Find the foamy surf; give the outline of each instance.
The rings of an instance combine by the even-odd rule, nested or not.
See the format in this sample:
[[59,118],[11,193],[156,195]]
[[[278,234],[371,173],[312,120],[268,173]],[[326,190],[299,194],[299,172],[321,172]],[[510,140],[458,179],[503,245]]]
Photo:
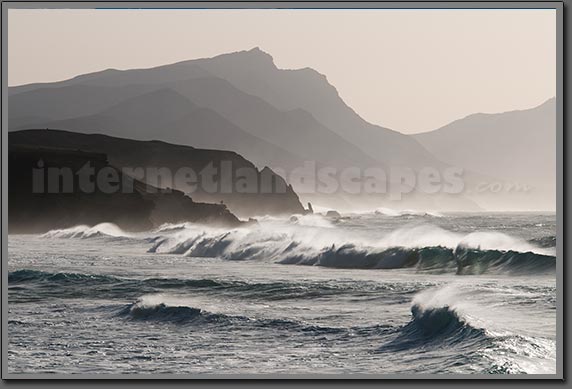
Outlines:
[[82,238],[105,237],[105,236],[118,238],[119,237],[129,238],[134,235],[126,232],[113,223],[101,223],[94,226],[82,225],[75,226],[70,228],[51,230],[41,236],[45,238]]
[[418,350],[425,352],[436,352],[440,349],[447,348],[466,359],[468,350],[473,350],[469,358],[473,366],[491,374],[555,374],[556,344],[552,339],[518,334],[501,318],[520,315],[518,311],[513,311],[509,305],[491,307],[489,301],[481,296],[471,296],[476,292],[458,283],[454,283],[441,287],[431,288],[417,294],[411,304],[411,320],[400,329],[396,336],[379,348],[380,353],[414,353]]
[[149,252],[185,255],[191,257],[206,257],[230,260],[263,260],[287,264],[313,265],[344,268],[383,269],[418,268],[418,270],[455,269],[458,274],[479,274],[487,272],[510,272],[517,273],[554,271],[555,265],[553,249],[537,247],[529,242],[498,232],[473,232],[466,234],[455,233],[433,225],[419,225],[400,229],[388,233],[376,239],[332,225],[324,227],[317,224],[307,225],[292,224],[272,219],[253,226],[229,230],[188,224],[166,227],[159,232],[173,232],[156,238]]
[[[9,236],[9,290],[11,347],[14,351],[12,369],[39,361],[24,346],[32,336],[39,339],[32,352],[49,356],[51,362],[74,373],[83,368],[72,363],[90,350],[90,360],[119,373],[117,366],[138,365],[151,372],[182,371],[186,369],[205,373],[220,368],[236,373],[263,366],[265,372],[293,371],[306,374],[318,366],[333,372],[432,373],[522,374],[550,373],[555,371],[556,267],[555,246],[554,220],[547,216],[423,216],[392,217],[370,214],[346,215],[340,220],[313,215],[260,219],[258,223],[235,229],[206,227],[189,223],[167,224],[151,231],[134,234],[84,226],[41,236]],[[68,339],[71,334],[77,340],[62,352],[56,339]],[[101,357],[110,343],[116,352]],[[90,334],[98,334],[95,344]]]

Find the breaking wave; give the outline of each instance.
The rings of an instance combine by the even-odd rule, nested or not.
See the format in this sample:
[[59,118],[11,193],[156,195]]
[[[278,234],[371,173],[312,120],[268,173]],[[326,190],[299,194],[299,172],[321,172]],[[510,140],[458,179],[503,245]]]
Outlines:
[[41,236],[45,238],[78,238],[82,239],[100,237],[125,238],[130,238],[132,235],[124,231],[116,225],[112,223],[101,223],[91,227],[87,225],[79,225],[70,228],[51,230]]
[[195,226],[188,226],[170,235],[156,239],[148,252],[186,255],[190,257],[220,258],[230,260],[268,260],[284,264],[312,265],[339,268],[378,269],[391,269],[412,268],[421,271],[453,271],[459,274],[476,274],[504,272],[517,274],[551,272],[555,271],[556,257],[548,250],[498,232],[476,232],[463,235],[432,226],[421,226],[396,230],[377,240],[369,238],[363,234],[352,234],[336,229],[303,228],[298,226],[261,226],[231,230],[206,229]]
[[415,348],[446,347],[450,347],[462,344],[463,347],[471,348],[478,347],[489,339],[485,330],[481,328],[474,327],[465,320],[454,308],[447,306],[425,308],[415,303],[411,308],[412,318],[410,322],[403,326],[397,336],[378,350],[382,352],[392,352],[410,350]]
[[413,269],[418,271],[451,272],[461,275],[491,273],[525,274],[554,272],[556,264],[555,251],[555,235],[525,241],[500,232],[480,231],[465,233],[452,232],[432,225],[421,225],[399,228],[381,236],[373,231],[339,228],[329,220],[318,215],[304,215],[287,220],[267,217],[258,224],[234,229],[211,228],[189,223],[165,224],[153,231],[135,235],[127,233],[112,223],[104,223],[91,227],[82,225],[67,229],[53,230],[42,236],[46,238],[76,238],[83,239],[99,237],[109,240],[141,240],[152,245],[147,252],[232,260],[261,260],[279,263],[353,269]]
[[396,353],[403,352],[409,354],[418,350],[425,352],[436,352],[446,349],[458,356],[452,364],[459,363],[471,365],[477,371],[492,374],[505,374],[544,373],[542,363],[555,358],[555,344],[553,340],[518,335],[496,328],[492,320],[477,317],[488,309],[467,303],[466,297],[456,295],[454,284],[440,288],[425,290],[414,297],[411,307],[411,320],[397,331],[397,335],[377,349],[381,353]]
[[341,327],[332,327],[320,326],[302,322],[296,320],[282,319],[260,318],[210,312],[199,308],[188,306],[185,301],[178,301],[169,296],[157,295],[147,295],[141,297],[135,302],[123,307],[116,313],[116,317],[131,321],[148,321],[182,325],[212,325],[232,327],[242,326],[264,328],[275,330],[293,331],[312,335],[329,334],[338,334],[348,332],[348,329]]
[[[52,296],[59,301],[66,298],[85,298],[89,301],[99,300],[92,309],[102,312],[111,320],[117,320],[123,325],[133,324],[138,331],[144,325],[160,332],[158,325],[219,329],[225,333],[261,330],[273,337],[279,335],[289,339],[296,337],[313,337],[320,341],[325,340],[363,342],[375,347],[374,352],[391,354],[397,358],[406,358],[416,354],[433,355],[440,362],[432,366],[419,365],[434,372],[450,372],[460,365],[479,373],[517,373],[552,372],[555,355],[555,343],[552,339],[526,336],[507,332],[502,326],[506,321],[502,315],[511,316],[511,303],[496,306],[491,303],[491,294],[462,282],[442,286],[434,284],[427,290],[428,283],[411,285],[406,283],[323,281],[308,283],[292,281],[250,282],[229,280],[160,278],[132,279],[112,276],[75,273],[52,273],[26,269],[9,272],[10,303],[17,303],[20,295],[27,302]],[[246,310],[210,303],[212,297],[231,292],[233,297],[263,299],[305,298],[310,299],[339,294],[347,299],[354,294],[361,297],[370,292],[372,297],[384,298],[393,293],[401,305],[411,301],[410,320],[365,324],[319,324],[292,317],[275,316],[275,312],[266,317],[267,311]],[[115,304],[109,305],[109,300],[120,300]]]
[[157,301],[157,297],[153,296],[139,298],[136,302],[123,307],[117,314],[117,316],[126,318],[132,320],[147,320],[171,322],[178,323],[194,321],[200,319],[204,319],[205,315],[200,309],[186,306],[169,306],[163,302]]

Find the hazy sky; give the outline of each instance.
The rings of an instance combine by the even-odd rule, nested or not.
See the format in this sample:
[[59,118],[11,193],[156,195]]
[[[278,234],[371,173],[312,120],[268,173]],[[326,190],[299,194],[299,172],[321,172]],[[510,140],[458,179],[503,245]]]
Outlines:
[[536,106],[556,94],[556,12],[552,10],[11,10],[8,17],[9,85],[67,79],[76,75],[110,68],[123,69],[148,67],[259,47],[273,56],[279,68],[311,67],[326,75],[345,101],[368,121],[406,133],[432,130],[474,112],[499,112]]

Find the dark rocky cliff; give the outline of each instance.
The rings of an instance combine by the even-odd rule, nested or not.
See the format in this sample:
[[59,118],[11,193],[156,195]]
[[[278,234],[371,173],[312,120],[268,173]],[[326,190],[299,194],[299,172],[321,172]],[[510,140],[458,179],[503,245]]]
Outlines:
[[[119,169],[124,168],[166,168],[173,179],[179,169],[190,169],[198,175],[198,185],[193,185],[192,190],[176,180],[167,184],[150,175],[136,178],[151,185],[164,188],[171,187],[181,190],[198,202],[223,203],[235,214],[244,217],[263,215],[290,215],[296,213],[304,213],[304,209],[292,187],[287,184],[283,178],[268,168],[259,170],[250,162],[237,153],[230,151],[210,150],[171,144],[160,141],[139,141],[96,134],[83,134],[65,131],[44,129],[42,130],[24,130],[9,133],[9,145],[26,145],[36,147],[55,147],[94,153],[105,153],[109,160],[109,164]],[[206,187],[200,183],[205,168],[214,168],[218,172],[214,176],[213,187]],[[244,180],[239,177],[245,173],[249,174],[255,187],[244,188],[241,184]]]
[[[9,233],[38,233],[57,228],[66,228],[81,224],[94,225],[104,222],[111,222],[126,230],[134,231],[151,229],[164,223],[191,222],[229,226],[237,226],[242,223],[222,204],[197,203],[177,190],[162,190],[124,175],[118,170],[109,165],[105,154],[66,149],[50,148],[16,145],[9,145],[8,199],[9,211]],[[98,173],[107,168],[106,172],[116,171],[112,187],[94,185],[92,190],[81,186],[78,172],[87,165],[94,169],[91,181],[95,183]],[[60,172],[49,177],[49,170]]]

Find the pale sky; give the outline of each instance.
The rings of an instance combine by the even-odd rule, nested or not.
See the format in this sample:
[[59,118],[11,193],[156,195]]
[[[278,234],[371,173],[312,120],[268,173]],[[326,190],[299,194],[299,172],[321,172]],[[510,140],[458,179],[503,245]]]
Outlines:
[[368,121],[406,133],[413,133],[431,130],[476,112],[500,112],[537,106],[556,94],[556,10],[228,10],[10,10],[8,16],[8,74],[10,86],[67,79],[77,75],[109,68],[122,69],[143,68],[259,47],[272,55],[277,66],[290,69],[310,67],[326,75],[348,105]]

